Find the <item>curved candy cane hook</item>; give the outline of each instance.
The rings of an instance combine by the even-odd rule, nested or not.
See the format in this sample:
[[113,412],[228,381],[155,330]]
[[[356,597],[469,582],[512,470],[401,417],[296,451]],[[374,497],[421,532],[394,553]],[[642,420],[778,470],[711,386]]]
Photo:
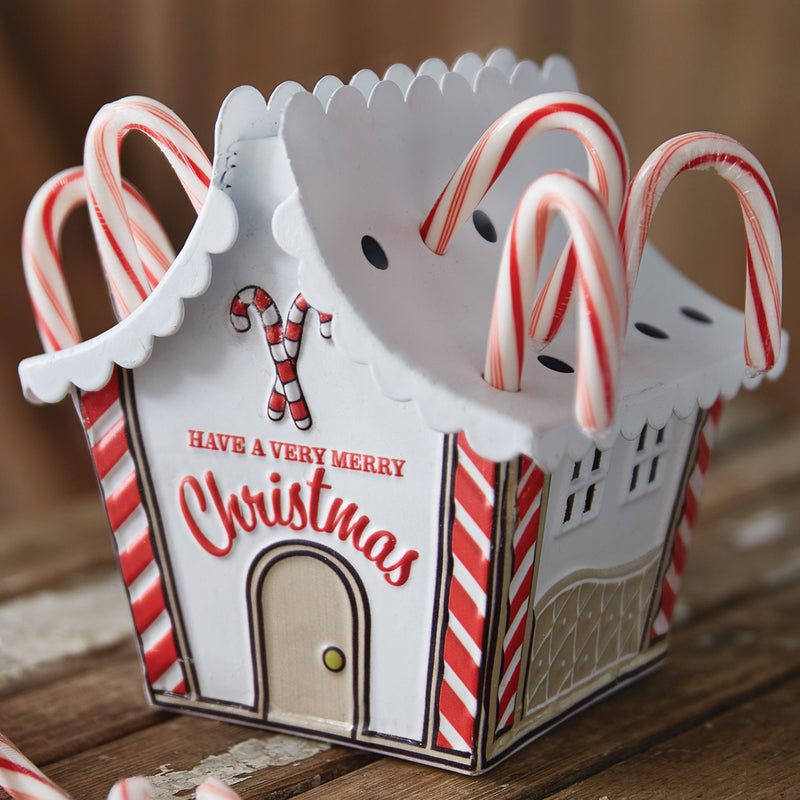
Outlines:
[[775,364],[780,350],[782,281],[782,257],[778,209],[772,186],[762,166],[752,154],[737,141],[721,134],[705,132],[683,134],[665,142],[650,155],[639,170],[631,183],[620,223],[620,233],[626,265],[629,294],[633,291],[653,214],[665,190],[674,178],[688,170],[713,169],[732,186],[738,197],[745,225],[747,246],[747,270],[745,312],[745,356],[747,365],[756,373],[768,370]]
[[[64,273],[60,245],[61,234],[66,220],[72,212],[87,200],[86,186],[83,168],[76,167],[62,171],[45,182],[33,197],[26,214],[22,238],[22,258],[25,278],[37,326],[45,352],[52,352],[74,345],[82,340]],[[134,244],[149,282],[156,285],[174,259],[174,252],[167,236],[145,199],[126,181],[122,181],[122,196]]]
[[559,129],[573,132],[585,146],[589,163],[589,182],[606,201],[615,219],[621,208],[628,181],[628,158],[619,130],[610,115],[593,98],[574,92],[551,92],[534,96],[518,104],[501,116],[481,137],[452,176],[426,218],[420,230],[423,240],[432,251],[440,255],[445,252],[454,234],[466,219],[470,217],[483,197],[500,175],[516,152],[542,132]]
[[576,417],[586,431],[600,431],[609,427],[614,419],[616,387],[625,332],[626,282],[619,241],[604,200],[582,180],[568,173],[556,172],[542,176],[531,184],[518,205],[505,243],[495,296],[486,355],[484,378],[494,387],[512,391],[519,391],[524,354],[526,313],[533,301],[547,230],[556,213],[560,212],[568,225],[576,255],[576,279],[580,292],[579,338],[576,397]]
[[98,248],[119,317],[125,317],[146,298],[153,286],[143,268],[132,234],[128,214],[122,195],[119,150],[124,137],[130,130],[140,130],[149,136],[164,153],[177,175],[195,210],[199,211],[205,199],[210,182],[211,164],[193,134],[175,114],[163,105],[147,98],[129,97],[104,106],[94,118],[87,133],[84,154],[84,163],[90,201],[89,208]]

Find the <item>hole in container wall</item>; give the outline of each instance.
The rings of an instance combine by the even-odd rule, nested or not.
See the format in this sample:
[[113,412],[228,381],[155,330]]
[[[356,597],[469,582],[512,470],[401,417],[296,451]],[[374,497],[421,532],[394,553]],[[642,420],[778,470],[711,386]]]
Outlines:
[[688,318],[694,321],[705,324],[710,324],[713,322],[712,318],[707,315],[703,312],[694,308],[684,306],[680,308],[681,313]]
[[669,338],[668,334],[659,328],[644,322],[636,322],[634,326],[640,332],[652,338],[661,339],[667,339]]
[[493,243],[497,242],[497,232],[490,218],[484,211],[478,209],[473,212],[472,218],[473,223],[478,233],[488,242]]
[[547,355],[539,355],[538,360],[542,365],[554,371],[562,373],[570,373],[574,372],[573,367],[567,363],[557,358]]
[[385,270],[389,264],[386,254],[382,247],[374,237],[368,235],[364,235],[361,240],[362,251],[365,257],[371,265],[378,269]]

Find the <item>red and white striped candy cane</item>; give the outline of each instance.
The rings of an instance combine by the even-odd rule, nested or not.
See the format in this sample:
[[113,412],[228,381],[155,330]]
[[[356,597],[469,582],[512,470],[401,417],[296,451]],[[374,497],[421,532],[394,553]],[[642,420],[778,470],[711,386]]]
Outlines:
[[721,134],[705,132],[683,134],[665,142],[650,155],[639,170],[631,183],[620,223],[620,233],[626,265],[629,294],[633,291],[652,216],[666,188],[676,176],[688,170],[713,169],[731,184],[739,200],[745,225],[747,248],[747,273],[745,311],[745,355],[748,366],[755,372],[762,372],[774,366],[780,349],[782,278],[782,257],[779,216],[774,192],[764,169],[754,156],[737,141]]
[[214,777],[206,778],[197,788],[196,793],[196,800],[240,800],[239,796],[223,782]]
[[288,400],[289,409],[295,424],[298,428],[304,430],[310,427],[312,420],[298,379],[295,359],[288,354],[284,336],[283,325],[279,309],[269,294],[258,286],[248,286],[238,292],[231,303],[230,314],[230,322],[236,330],[243,333],[249,330],[251,326],[248,310],[251,305],[256,310],[260,318],[268,344],[268,348],[275,367],[276,377],[268,403],[268,417],[273,420],[278,420],[283,417],[285,406]]
[[70,796],[49,779],[12,744],[10,740],[0,733],[0,787],[10,794],[16,800],[70,800]]
[[584,181],[569,173],[555,172],[543,176],[532,183],[518,205],[505,244],[496,291],[488,341],[484,377],[493,387],[513,391],[519,391],[526,337],[526,314],[535,297],[538,273],[547,231],[556,213],[561,212],[568,226],[576,253],[576,279],[580,298],[579,333],[576,402],[576,416],[582,427],[590,432],[609,428],[615,413],[615,394],[625,330],[626,287],[624,268],[617,234],[604,199]]
[[[22,258],[26,282],[41,340],[45,351],[52,352],[77,344],[81,337],[65,278],[60,248],[61,233],[68,217],[77,207],[86,202],[86,187],[83,168],[77,167],[65,170],[49,179],[36,193],[29,206],[24,222],[22,240]],[[123,200],[129,217],[132,235],[146,275],[152,285],[156,285],[174,259],[174,252],[166,234],[144,198],[126,181],[122,181]]]
[[[288,354],[296,362],[301,344],[306,315],[310,307],[303,295],[299,293],[293,302],[287,317],[284,333],[285,346]],[[331,339],[331,329],[332,315],[319,312],[320,336],[326,339]]]
[[606,201],[615,216],[622,205],[628,181],[628,158],[619,130],[610,115],[593,98],[574,92],[552,92],[534,96],[516,105],[492,124],[473,147],[451,178],[426,218],[420,230],[423,239],[428,247],[438,255],[445,252],[455,232],[472,214],[481,200],[500,175],[516,152],[540,133],[558,129],[574,132],[586,148],[589,162],[588,181]]
[[107,800],[151,800],[152,794],[152,787],[150,783],[146,778],[140,777],[134,777],[121,780],[113,785],[107,796]]
[[132,130],[140,130],[149,136],[164,153],[177,175],[195,210],[200,211],[210,184],[211,166],[208,158],[191,132],[175,114],[163,105],[147,98],[129,97],[104,106],[94,118],[87,133],[84,155],[84,166],[90,201],[89,207],[99,253],[110,285],[118,316],[125,317],[147,297],[153,286],[144,269],[132,235],[129,217],[122,193],[119,152],[124,135]]

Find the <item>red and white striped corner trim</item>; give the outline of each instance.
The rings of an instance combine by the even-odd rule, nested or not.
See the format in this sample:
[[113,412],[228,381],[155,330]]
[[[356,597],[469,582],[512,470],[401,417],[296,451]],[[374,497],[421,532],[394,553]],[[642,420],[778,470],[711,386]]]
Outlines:
[[123,407],[120,398],[120,372],[116,367],[112,378],[102,390],[80,393],[81,418],[86,432],[118,554],[120,567],[125,584],[144,661],[147,679],[154,690],[183,694],[187,692],[184,668],[178,656],[172,620],[166,606],[160,569],[154,555],[148,518],[142,502],[134,459],[130,452]]
[[539,524],[541,503],[545,474],[530,458],[523,456],[520,460],[520,476],[516,492],[517,524],[512,541],[512,572],[508,590],[506,631],[503,641],[503,657],[501,675],[498,689],[497,732],[498,734],[513,724],[517,693],[520,679],[522,653],[532,586],[534,559]]
[[697,459],[687,485],[684,511],[674,536],[673,552],[663,580],[660,606],[651,630],[651,641],[665,636],[669,631],[674,615],[676,602],[697,515],[700,500],[711,453],[718,431],[719,422],[724,404],[720,397],[709,410],[707,418],[699,437]]
[[479,456],[467,444],[462,432],[457,438],[457,463],[454,482],[454,511],[452,529],[452,572],[449,585],[447,627],[444,646],[444,669],[439,689],[437,746],[459,752],[471,753],[474,743],[482,661],[496,489],[496,464]]

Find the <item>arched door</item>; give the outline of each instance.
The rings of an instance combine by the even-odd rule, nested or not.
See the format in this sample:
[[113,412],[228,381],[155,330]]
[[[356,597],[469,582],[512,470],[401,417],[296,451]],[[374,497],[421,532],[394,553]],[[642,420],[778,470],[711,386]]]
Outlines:
[[359,717],[360,645],[360,633],[364,622],[361,598],[348,573],[313,548],[283,549],[261,560],[261,568],[251,598],[257,605],[255,638],[260,641],[263,712],[267,721],[309,727],[309,719],[319,730],[349,735],[355,732]]

